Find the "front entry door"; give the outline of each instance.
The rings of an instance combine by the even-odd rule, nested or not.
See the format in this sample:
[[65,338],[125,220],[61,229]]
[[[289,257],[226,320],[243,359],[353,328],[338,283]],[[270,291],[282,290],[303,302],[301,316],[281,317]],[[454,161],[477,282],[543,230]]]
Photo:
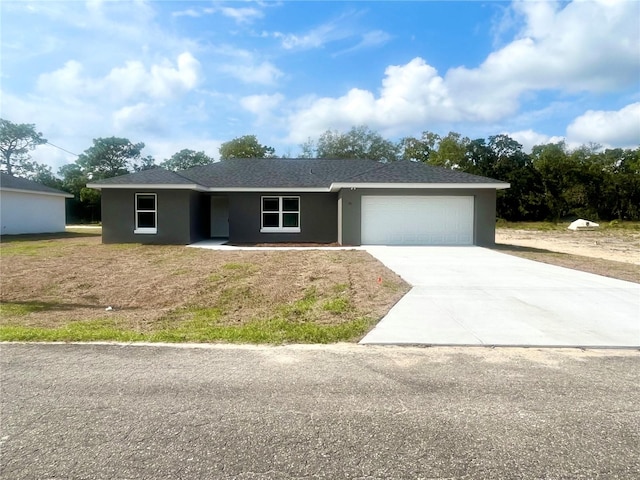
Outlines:
[[229,238],[228,205],[228,197],[215,197],[211,197],[211,238],[220,237]]

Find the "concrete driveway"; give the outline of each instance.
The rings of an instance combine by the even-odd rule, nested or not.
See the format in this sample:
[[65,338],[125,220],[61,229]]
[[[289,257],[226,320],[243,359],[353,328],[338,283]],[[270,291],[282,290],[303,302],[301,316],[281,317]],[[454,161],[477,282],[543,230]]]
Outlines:
[[365,249],[412,285],[412,290],[400,300],[370,333],[359,343],[368,344],[482,345],[596,347],[640,347],[640,284],[623,281],[536,262],[478,247],[394,247],[372,246]]

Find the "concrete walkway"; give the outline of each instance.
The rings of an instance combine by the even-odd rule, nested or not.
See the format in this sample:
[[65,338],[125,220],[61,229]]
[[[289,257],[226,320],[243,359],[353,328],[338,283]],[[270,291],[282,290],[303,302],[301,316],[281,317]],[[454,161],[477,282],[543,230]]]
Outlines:
[[261,251],[272,250],[276,251],[289,250],[324,250],[328,251],[335,250],[353,250],[362,249],[362,247],[344,246],[332,246],[328,247],[322,246],[289,246],[285,244],[281,246],[274,246],[270,247],[262,246],[243,246],[229,245],[227,239],[209,239],[187,245],[187,247],[208,249],[215,250],[221,250],[234,251],[239,250],[252,251]]
[[413,289],[394,306],[388,314],[360,343],[371,344],[481,345],[595,347],[640,347],[640,284],[623,281],[532,261],[478,247],[384,247],[372,246],[365,249],[412,285]]

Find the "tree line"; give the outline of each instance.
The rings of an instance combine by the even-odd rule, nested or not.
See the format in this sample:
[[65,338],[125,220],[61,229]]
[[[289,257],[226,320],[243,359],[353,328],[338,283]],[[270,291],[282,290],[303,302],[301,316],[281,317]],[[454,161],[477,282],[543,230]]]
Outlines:
[[[536,145],[529,154],[524,151],[522,145],[507,135],[501,134],[473,140],[452,131],[444,137],[426,130],[420,137],[406,137],[394,142],[365,126],[356,126],[345,132],[328,130],[316,139],[309,139],[300,146],[299,158],[367,158],[382,162],[409,160],[509,182],[512,188],[498,191],[497,217],[511,221],[556,221],[581,217],[597,220],[640,220],[640,146],[634,149],[604,149],[594,143],[571,149],[563,142]],[[55,176],[50,167],[31,161],[29,151],[48,142],[33,124],[15,124],[0,118],[0,172],[32,179],[75,195],[69,209],[70,221],[99,221],[100,192],[85,187],[88,182],[157,167],[177,171],[211,163],[215,160],[203,151],[184,149],[158,163],[150,156],[143,156],[144,143],[133,143],[127,139],[118,137],[98,138],[74,162],[61,167]],[[243,158],[276,158],[275,148],[260,143],[255,135],[245,135],[223,143],[219,150],[220,159]]]

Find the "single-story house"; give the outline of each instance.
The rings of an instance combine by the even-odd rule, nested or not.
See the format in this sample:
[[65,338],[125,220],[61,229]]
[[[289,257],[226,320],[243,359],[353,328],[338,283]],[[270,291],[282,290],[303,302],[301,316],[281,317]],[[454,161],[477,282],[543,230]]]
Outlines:
[[126,243],[188,244],[208,238],[227,238],[230,243],[270,243],[274,242],[405,245],[493,245],[495,240],[496,190],[510,187],[509,183],[410,161],[384,163],[368,160],[342,159],[230,159],[177,172],[157,168],[94,182],[87,185],[102,191],[103,243]]
[[24,178],[15,177],[1,172],[0,177],[0,235],[65,232],[65,198],[73,198],[73,195]]

